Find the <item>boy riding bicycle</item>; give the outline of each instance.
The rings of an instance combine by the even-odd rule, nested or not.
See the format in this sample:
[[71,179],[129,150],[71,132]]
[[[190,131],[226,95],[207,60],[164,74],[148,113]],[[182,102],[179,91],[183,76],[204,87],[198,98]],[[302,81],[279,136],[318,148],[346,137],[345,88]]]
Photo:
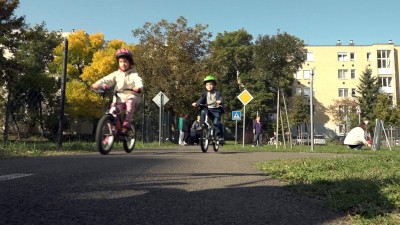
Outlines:
[[207,104],[208,110],[208,115],[211,119],[215,127],[216,136],[221,144],[225,143],[224,142],[224,136],[223,129],[221,121],[221,114],[224,113],[223,104],[223,98],[220,92],[216,88],[216,79],[212,73],[204,78],[203,82],[205,86],[206,90],[200,97],[197,102],[192,103],[193,107],[201,106],[200,111],[201,109],[201,124],[205,124],[205,118],[207,110],[205,108]]
[[95,90],[101,88],[105,90],[113,86],[114,91],[118,91],[117,98],[113,100],[112,106],[118,107],[119,111],[124,111],[126,108],[126,115],[125,119],[123,123],[122,133],[126,133],[130,129],[132,117],[140,100],[139,94],[143,88],[143,83],[141,78],[136,71],[135,65],[132,53],[127,49],[120,49],[116,51],[115,57],[118,63],[119,69],[116,71],[106,76],[92,84],[92,88]]

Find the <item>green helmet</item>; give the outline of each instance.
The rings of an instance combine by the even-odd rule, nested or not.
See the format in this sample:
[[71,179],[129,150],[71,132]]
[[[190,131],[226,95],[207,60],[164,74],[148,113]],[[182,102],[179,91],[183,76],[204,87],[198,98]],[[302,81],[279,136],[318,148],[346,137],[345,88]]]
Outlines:
[[206,82],[213,81],[216,85],[216,79],[214,75],[212,74],[207,75],[203,80],[204,85]]

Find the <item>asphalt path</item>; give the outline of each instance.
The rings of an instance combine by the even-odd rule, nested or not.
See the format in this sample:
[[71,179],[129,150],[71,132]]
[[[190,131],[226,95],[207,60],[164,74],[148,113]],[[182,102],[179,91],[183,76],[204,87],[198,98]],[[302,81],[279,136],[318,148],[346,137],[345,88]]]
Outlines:
[[57,156],[33,158],[20,158],[0,160],[0,224],[14,225],[73,224],[189,224],[304,224],[308,225],[319,224],[339,224],[344,215],[321,206],[316,200],[301,196],[284,188],[281,183],[255,168],[254,162],[285,158],[330,157],[334,154],[302,153],[245,152],[223,151],[202,153],[197,145],[173,148],[137,150],[129,154],[122,151],[113,151],[108,155],[101,155],[97,153],[69,156]]

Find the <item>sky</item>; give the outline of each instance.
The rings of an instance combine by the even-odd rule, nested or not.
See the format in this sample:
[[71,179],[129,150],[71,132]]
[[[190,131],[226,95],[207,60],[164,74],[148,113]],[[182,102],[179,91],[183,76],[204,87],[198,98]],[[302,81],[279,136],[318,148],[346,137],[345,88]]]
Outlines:
[[278,32],[285,32],[301,39],[308,45],[335,45],[339,39],[344,45],[353,39],[355,45],[370,45],[378,43],[386,43],[390,40],[400,43],[400,15],[398,10],[400,6],[400,0],[386,0],[382,1],[370,0],[139,0],[20,0],[20,5],[15,12],[15,16],[25,16],[26,22],[30,25],[40,24],[44,21],[49,31],[59,31],[83,30],[89,34],[100,32],[104,34],[106,40],[119,39],[131,44],[139,42],[132,36],[132,30],[143,27],[146,22],[156,23],[164,19],[174,24],[178,17],[182,16],[187,19],[189,27],[193,27],[197,24],[208,25],[207,32],[212,32],[212,41],[218,33],[231,32],[243,29],[253,36],[253,42],[260,35],[273,35]]

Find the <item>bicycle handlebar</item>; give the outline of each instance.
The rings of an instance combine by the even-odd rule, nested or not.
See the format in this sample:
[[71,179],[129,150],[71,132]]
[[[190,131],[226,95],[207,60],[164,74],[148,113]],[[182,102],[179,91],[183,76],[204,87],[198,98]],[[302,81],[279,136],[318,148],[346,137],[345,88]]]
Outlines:
[[219,104],[218,104],[215,102],[208,104],[197,104],[197,107],[202,107],[209,108],[210,105],[212,105],[216,104],[217,106],[217,108],[223,108],[223,106]]
[[[125,91],[129,91],[136,92],[132,89],[123,89],[119,91],[117,90],[108,89],[104,89],[101,87],[97,88],[99,89],[91,89],[95,92],[99,94],[103,94],[107,93],[107,92],[116,94],[119,93],[123,93]],[[138,92],[137,92],[135,93],[140,93]]]

